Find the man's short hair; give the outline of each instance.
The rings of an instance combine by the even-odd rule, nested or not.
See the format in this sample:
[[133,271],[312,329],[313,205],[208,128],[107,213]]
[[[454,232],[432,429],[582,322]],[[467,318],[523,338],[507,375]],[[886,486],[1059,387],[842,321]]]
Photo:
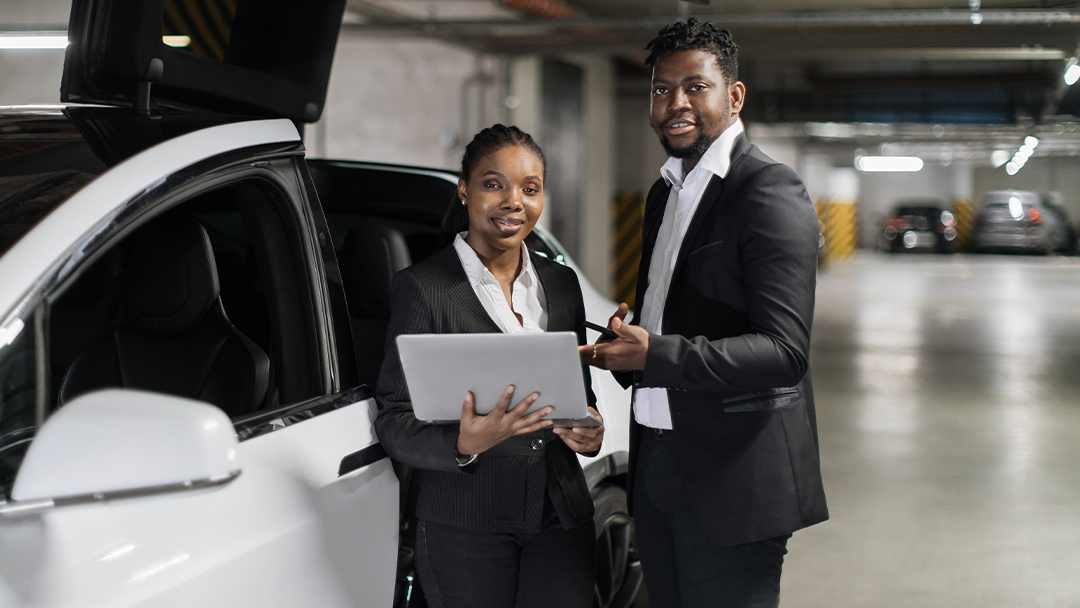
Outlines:
[[661,55],[683,51],[700,50],[713,54],[718,63],[726,85],[731,86],[738,78],[738,47],[733,41],[731,34],[725,29],[719,29],[710,22],[699,22],[695,17],[691,17],[685,22],[677,22],[664,27],[658,34],[644,49],[652,52],[644,62],[652,68]]

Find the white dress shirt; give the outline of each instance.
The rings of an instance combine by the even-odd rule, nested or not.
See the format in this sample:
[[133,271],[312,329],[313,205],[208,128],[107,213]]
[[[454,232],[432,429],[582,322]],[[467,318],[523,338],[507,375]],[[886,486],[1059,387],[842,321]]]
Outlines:
[[[684,175],[683,159],[670,157],[661,168],[661,175],[671,188],[650,262],[647,285],[640,317],[640,325],[652,334],[662,335],[663,313],[672,275],[685,235],[705,190],[713,176],[725,177],[730,167],[732,150],[736,137],[745,130],[738,118],[710,147],[689,173]],[[666,388],[640,388],[635,391],[633,408],[636,421],[644,426],[661,429],[672,429],[672,418]]]
[[[525,244],[521,244],[522,268],[512,287],[513,309],[506,300],[502,287],[464,238],[467,232],[461,232],[455,238],[454,247],[463,266],[472,288],[486,311],[503,332],[510,334],[521,333],[540,333],[546,331],[548,318],[546,307],[546,298],[543,287],[533,266]],[[522,323],[518,322],[515,313],[522,315]]]

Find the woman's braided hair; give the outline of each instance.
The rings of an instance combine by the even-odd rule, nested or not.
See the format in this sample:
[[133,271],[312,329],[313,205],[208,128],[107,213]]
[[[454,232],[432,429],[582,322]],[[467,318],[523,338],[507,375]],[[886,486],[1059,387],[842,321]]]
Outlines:
[[[546,160],[541,149],[531,136],[515,126],[506,126],[502,124],[496,124],[480,131],[465,148],[461,163],[461,177],[467,184],[478,164],[486,157],[506,147],[515,145],[524,147],[534,153],[542,162],[544,175],[540,177],[546,177]],[[455,192],[443,220],[443,230],[451,235],[468,230],[468,211]]]
[[728,30],[718,28],[710,22],[699,22],[695,17],[691,17],[685,22],[677,22],[664,27],[658,34],[644,49],[652,52],[644,63],[653,67],[661,55],[683,51],[698,50],[709,52],[715,56],[726,84],[730,86],[738,79],[738,48]]

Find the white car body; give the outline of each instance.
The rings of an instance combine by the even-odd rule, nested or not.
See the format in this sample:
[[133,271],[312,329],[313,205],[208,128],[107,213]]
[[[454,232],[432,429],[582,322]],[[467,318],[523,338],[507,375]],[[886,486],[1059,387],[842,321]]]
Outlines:
[[[399,531],[398,482],[387,457],[338,476],[342,457],[377,445],[373,429],[375,399],[367,399],[239,443],[236,458],[239,475],[221,485],[128,497],[92,496],[68,505],[59,497],[19,496],[20,478],[9,502],[0,504],[0,605],[6,608],[240,606],[252,605],[265,608],[358,606],[389,607],[393,602]],[[134,198],[180,170],[217,155],[271,143],[299,141],[295,127],[287,120],[260,120],[211,127],[155,145],[108,170],[63,203],[0,258],[0,308],[3,320],[0,347],[11,343],[23,331],[32,331],[32,321],[22,319],[58,273],[80,263],[84,246]],[[582,460],[591,480],[613,475],[628,450],[629,394],[607,373],[593,372],[593,384],[608,431],[600,457]],[[616,307],[583,279],[581,283],[589,319],[603,324]],[[89,456],[75,448],[54,450],[43,470]],[[553,243],[551,235],[541,230],[539,235]],[[564,261],[582,275],[571,259]]]

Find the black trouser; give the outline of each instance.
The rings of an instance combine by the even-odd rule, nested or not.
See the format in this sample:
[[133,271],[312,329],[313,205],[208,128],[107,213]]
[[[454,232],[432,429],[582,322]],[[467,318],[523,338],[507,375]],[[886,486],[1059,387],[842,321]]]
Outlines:
[[501,533],[481,532],[425,521],[418,522],[416,545],[419,581],[431,608],[590,608],[594,594],[596,539],[592,520],[565,531],[555,514],[551,512],[544,519],[543,529],[537,533]]
[[646,428],[643,433],[636,466],[633,501],[636,538],[651,608],[776,608],[779,604],[781,570],[789,535],[731,547],[716,546],[707,540],[695,520],[690,508],[676,456],[673,431],[660,433]]

